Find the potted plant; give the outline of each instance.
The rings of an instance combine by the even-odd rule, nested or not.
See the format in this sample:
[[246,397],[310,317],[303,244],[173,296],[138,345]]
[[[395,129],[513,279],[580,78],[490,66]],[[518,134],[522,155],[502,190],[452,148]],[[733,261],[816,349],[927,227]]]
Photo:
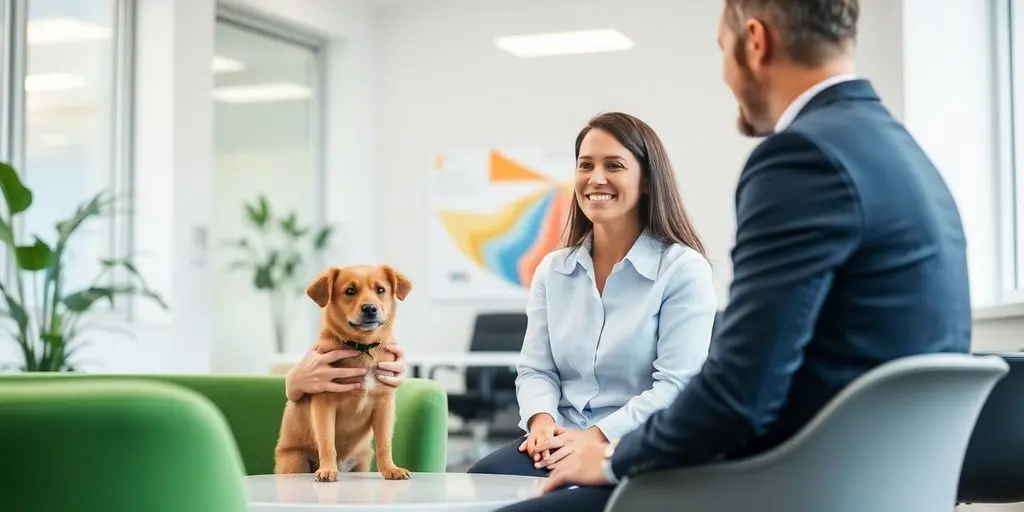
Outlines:
[[239,259],[230,264],[229,269],[251,272],[251,283],[257,291],[267,294],[273,333],[274,346],[277,353],[284,353],[287,347],[287,337],[288,321],[295,316],[291,314],[295,298],[303,294],[308,281],[306,271],[308,260],[321,254],[329,245],[333,227],[328,225],[315,230],[310,226],[301,225],[294,210],[281,216],[275,215],[266,196],[261,194],[254,201],[243,203],[245,219],[254,232],[252,237],[244,236],[225,242],[239,252]]
[[[0,282],[0,313],[13,321],[13,330],[7,331],[20,348],[23,361],[18,369],[33,372],[56,371],[75,371],[74,354],[86,344],[81,337],[87,328],[80,321],[102,300],[112,305],[115,297],[136,295],[148,298],[167,309],[163,300],[147,286],[131,259],[103,259],[100,272],[86,288],[65,291],[65,258],[69,240],[86,222],[108,213],[114,201],[102,192],[79,206],[70,217],[56,224],[56,238],[51,246],[36,234],[29,243],[23,243],[15,233],[16,221],[28,211],[33,202],[33,192],[24,185],[15,169],[0,161],[0,189],[6,204],[6,211],[0,212],[0,240],[3,244],[8,268]],[[122,268],[128,277],[128,283],[114,283],[110,280],[111,272]]]

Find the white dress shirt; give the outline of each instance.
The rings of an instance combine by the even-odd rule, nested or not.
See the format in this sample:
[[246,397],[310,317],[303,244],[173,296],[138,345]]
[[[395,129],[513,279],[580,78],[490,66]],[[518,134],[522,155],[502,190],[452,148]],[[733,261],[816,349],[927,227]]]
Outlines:
[[777,134],[789,126],[799,113],[814,96],[831,86],[847,81],[857,79],[857,76],[848,74],[833,76],[817,83],[806,90],[796,98],[791,103],[778,119],[774,130]]
[[548,254],[536,269],[527,306],[528,324],[519,362],[516,387],[523,431],[531,417],[542,412],[550,414],[562,426],[581,430],[596,425],[609,440],[640,427],[652,413],[667,406],[701,368],[707,356],[717,304],[709,262],[688,246],[660,243],[645,233],[640,237],[622,261],[615,265],[607,278],[603,294],[597,292],[589,239],[579,251],[567,247]]

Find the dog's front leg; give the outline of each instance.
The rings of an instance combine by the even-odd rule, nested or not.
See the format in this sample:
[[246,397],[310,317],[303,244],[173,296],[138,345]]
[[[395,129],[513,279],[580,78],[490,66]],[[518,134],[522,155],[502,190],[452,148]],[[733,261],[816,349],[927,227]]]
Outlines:
[[393,429],[395,418],[395,404],[394,393],[390,392],[374,407],[372,419],[372,426],[376,449],[376,457],[378,470],[386,480],[404,480],[410,478],[410,474],[406,469],[396,466],[393,461],[392,446]]
[[311,399],[311,416],[314,439],[318,449],[319,467],[315,474],[315,481],[324,482],[336,481],[338,473],[337,458],[337,449],[335,442],[336,404],[326,396],[318,396]]

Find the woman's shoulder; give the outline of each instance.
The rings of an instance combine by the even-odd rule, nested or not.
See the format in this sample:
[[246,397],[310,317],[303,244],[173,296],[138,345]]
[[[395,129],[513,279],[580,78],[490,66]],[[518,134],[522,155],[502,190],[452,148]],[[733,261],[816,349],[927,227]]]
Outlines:
[[576,247],[563,247],[549,252],[542,258],[537,267],[537,272],[547,272],[555,270],[563,270],[575,262],[576,254],[575,255]]
[[569,274],[576,261],[576,256],[574,252],[576,248],[572,247],[563,247],[549,252],[539,261],[534,271],[534,283],[538,280],[547,281],[549,276],[553,273]]
[[682,243],[673,242],[665,244],[662,250],[662,261],[663,275],[667,277],[708,276],[712,275],[712,268],[709,260],[700,252]]

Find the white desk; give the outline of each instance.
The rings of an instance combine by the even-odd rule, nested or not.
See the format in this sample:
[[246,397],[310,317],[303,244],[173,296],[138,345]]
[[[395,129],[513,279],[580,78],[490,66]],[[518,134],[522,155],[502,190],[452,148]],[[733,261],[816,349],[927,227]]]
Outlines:
[[520,352],[455,352],[419,353],[407,352],[405,356],[407,365],[412,368],[413,373],[417,375],[421,372],[429,374],[428,368],[440,366],[453,366],[461,369],[468,367],[500,367],[515,368],[520,356]]
[[430,369],[437,367],[453,366],[459,369],[471,367],[498,369],[499,368],[510,368],[514,370],[519,359],[520,352],[462,352],[410,353],[406,352],[405,357],[411,377],[432,377]]
[[409,480],[386,481],[375,473],[340,473],[337,482],[314,482],[312,474],[284,475],[259,475],[246,477],[245,482],[250,511],[279,512],[302,510],[359,512],[408,511],[429,511],[476,512],[490,511],[539,495],[541,478],[482,474],[438,473],[413,473]]

